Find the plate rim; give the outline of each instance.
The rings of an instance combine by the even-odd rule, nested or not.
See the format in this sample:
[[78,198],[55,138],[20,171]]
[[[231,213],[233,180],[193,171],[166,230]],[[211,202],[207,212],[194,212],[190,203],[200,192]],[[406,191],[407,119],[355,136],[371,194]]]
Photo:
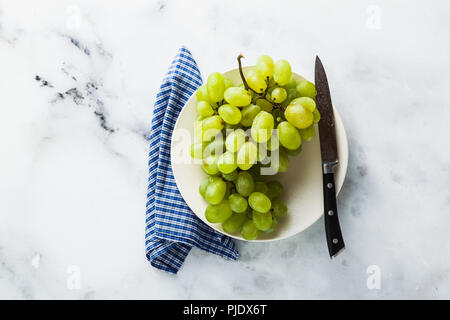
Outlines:
[[[284,235],[276,238],[266,239],[247,240],[241,237],[239,237],[233,234],[229,234],[214,227],[214,224],[210,224],[204,221],[189,205],[182,195],[177,178],[174,171],[173,160],[172,156],[170,161],[173,175],[176,184],[179,192],[186,204],[195,215],[203,222],[221,234],[232,238],[238,240],[250,242],[270,242],[283,240],[295,236],[309,228],[313,225],[323,216],[323,212],[306,227],[291,234]],[[342,171],[343,179],[341,184],[337,183],[336,196],[338,196],[344,184],[346,178],[348,166],[349,154],[348,139],[344,123],[337,108],[333,105],[333,109],[334,117],[342,124],[343,144],[343,149],[345,152],[345,163],[340,161],[339,164],[339,170]],[[179,113],[171,134],[171,142],[170,149],[172,155],[173,143],[173,138],[172,140],[173,131],[177,128],[182,115],[185,110],[185,106],[194,98],[196,89],[186,102],[181,109],[180,113]],[[234,68],[221,73],[222,75],[226,75],[228,73],[239,71],[239,68]],[[294,72],[292,74],[304,79],[307,80],[306,78]],[[243,70],[251,68],[255,66],[245,66]],[[198,165],[193,163],[192,165]]]

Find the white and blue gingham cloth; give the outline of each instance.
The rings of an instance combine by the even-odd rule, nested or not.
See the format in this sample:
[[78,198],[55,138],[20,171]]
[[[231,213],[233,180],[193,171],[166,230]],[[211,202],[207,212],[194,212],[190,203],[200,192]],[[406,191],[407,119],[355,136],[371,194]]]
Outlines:
[[176,185],[171,167],[170,154],[171,136],[178,116],[188,99],[203,82],[195,61],[187,48],[182,47],[173,61],[157,95],[156,102],[154,108],[150,137],[149,166],[149,173],[146,212],[146,256],[152,266],[176,274],[193,246],[229,259],[237,259],[238,255],[234,242],[231,238],[223,235],[209,227],[192,212],[183,199]]

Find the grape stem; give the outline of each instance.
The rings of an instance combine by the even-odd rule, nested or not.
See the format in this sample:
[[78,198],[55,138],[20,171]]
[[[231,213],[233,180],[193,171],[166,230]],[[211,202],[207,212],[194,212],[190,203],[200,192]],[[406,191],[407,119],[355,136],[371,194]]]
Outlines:
[[248,84],[243,73],[241,59],[244,57],[242,53],[240,53],[237,58],[238,62],[240,75],[243,82],[244,86],[246,90],[252,90],[248,85]]
[[244,54],[240,53],[237,58],[239,67],[239,72],[243,83],[246,90],[249,90],[253,92],[257,95],[258,95],[258,99],[262,99],[272,104],[273,108],[281,108],[281,105],[270,100],[266,98],[267,93],[269,88],[269,78],[267,78],[266,83],[267,81],[267,86],[265,91],[261,93],[259,93],[251,88],[249,86],[245,78],[242,67],[241,59],[245,57],[242,55]]

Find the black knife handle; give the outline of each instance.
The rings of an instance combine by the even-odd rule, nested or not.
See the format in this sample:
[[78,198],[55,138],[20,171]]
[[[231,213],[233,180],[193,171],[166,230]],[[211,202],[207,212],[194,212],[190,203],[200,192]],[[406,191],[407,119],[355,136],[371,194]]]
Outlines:
[[324,202],[325,228],[327,241],[329,252],[331,258],[334,256],[345,247],[344,241],[342,235],[338,217],[335,183],[334,178],[334,173],[333,172],[329,173],[323,173],[323,188]]

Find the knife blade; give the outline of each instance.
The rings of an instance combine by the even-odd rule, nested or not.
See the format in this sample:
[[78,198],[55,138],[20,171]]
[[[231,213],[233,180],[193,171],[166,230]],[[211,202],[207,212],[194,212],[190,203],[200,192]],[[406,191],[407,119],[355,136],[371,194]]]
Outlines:
[[326,74],[320,58],[316,55],[315,68],[315,84],[317,92],[316,99],[316,105],[321,115],[321,119],[318,124],[323,176],[323,187],[325,226],[326,237],[330,258],[337,256],[345,247],[339,222],[338,215],[334,173],[334,169],[338,163],[338,158],[335,125],[333,109],[328,82]]

